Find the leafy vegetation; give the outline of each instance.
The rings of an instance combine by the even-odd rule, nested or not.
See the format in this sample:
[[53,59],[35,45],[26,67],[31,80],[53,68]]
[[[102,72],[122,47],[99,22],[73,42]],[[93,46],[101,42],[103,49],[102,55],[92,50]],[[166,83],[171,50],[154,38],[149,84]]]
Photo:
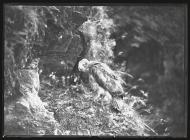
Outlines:
[[[185,9],[183,5],[175,6],[110,6],[106,7],[102,6],[25,6],[5,5],[5,35],[4,46],[5,50],[4,67],[4,88],[5,110],[8,110],[14,101],[21,96],[19,93],[19,80],[18,71],[25,68],[36,58],[40,58],[39,67],[40,90],[38,94],[42,101],[47,103],[46,109],[50,112],[54,112],[54,118],[56,122],[44,116],[42,111],[29,117],[30,121],[40,123],[33,126],[31,130],[23,128],[24,134],[61,135],[99,135],[155,136],[159,135],[170,136],[185,136],[186,128],[185,107],[184,75],[185,71],[184,67]],[[106,96],[96,99],[99,90],[108,93],[91,79],[92,75],[78,70],[78,63],[84,58],[93,61],[97,61],[103,63],[111,68],[114,72],[118,72],[126,84],[123,88],[126,95],[121,98],[114,98],[109,102]],[[11,126],[15,121],[16,118],[6,124],[5,132],[13,132]],[[32,133],[33,128],[40,131],[37,133]],[[25,116],[24,120],[28,121],[28,117]],[[56,125],[51,125],[53,121]]]

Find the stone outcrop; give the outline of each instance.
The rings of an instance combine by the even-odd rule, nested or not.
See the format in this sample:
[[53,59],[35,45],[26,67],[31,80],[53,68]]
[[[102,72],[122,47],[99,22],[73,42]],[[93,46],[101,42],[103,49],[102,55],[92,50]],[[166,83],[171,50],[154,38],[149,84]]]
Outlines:
[[45,107],[47,105],[39,98],[38,93],[40,88],[39,75],[37,71],[38,70],[22,69],[24,70],[19,70],[17,74],[18,76],[19,87],[19,91],[21,96],[13,100],[9,103],[7,103],[7,105],[5,100],[4,115],[4,135],[45,135],[52,134],[52,135],[56,133],[55,131],[58,125],[53,116],[53,113],[48,111]]

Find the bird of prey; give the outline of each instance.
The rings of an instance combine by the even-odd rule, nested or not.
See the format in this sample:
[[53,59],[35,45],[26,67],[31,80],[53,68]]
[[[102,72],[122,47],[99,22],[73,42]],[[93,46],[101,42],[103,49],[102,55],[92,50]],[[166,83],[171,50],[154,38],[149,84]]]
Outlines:
[[126,83],[122,80],[122,79],[120,75],[114,71],[107,65],[103,63],[96,61],[88,61],[87,59],[83,59],[79,62],[78,67],[79,71],[85,72],[89,73],[95,80],[97,84],[105,90],[109,92],[113,97],[124,94],[124,90],[122,85]]

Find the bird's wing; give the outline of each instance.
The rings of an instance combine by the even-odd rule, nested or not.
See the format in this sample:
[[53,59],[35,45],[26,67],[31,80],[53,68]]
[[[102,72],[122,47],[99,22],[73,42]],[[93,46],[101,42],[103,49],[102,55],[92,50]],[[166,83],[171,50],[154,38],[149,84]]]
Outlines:
[[118,80],[118,75],[115,75],[117,74],[112,71],[114,70],[112,70],[106,65],[102,63],[98,62],[96,62],[92,63],[92,64],[94,68],[96,67],[107,76],[111,77],[113,79]]
[[116,75],[112,74],[113,71],[109,69],[108,69],[103,65],[101,63],[97,63],[95,64],[94,64],[89,68],[90,72],[93,76],[98,84],[102,87],[110,92],[122,92],[122,86],[120,82],[117,78]]

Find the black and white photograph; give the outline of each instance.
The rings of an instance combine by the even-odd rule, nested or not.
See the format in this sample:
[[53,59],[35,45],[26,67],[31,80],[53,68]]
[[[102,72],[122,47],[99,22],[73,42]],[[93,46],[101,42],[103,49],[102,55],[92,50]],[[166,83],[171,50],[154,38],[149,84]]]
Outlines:
[[4,69],[3,73],[4,77],[3,82],[4,91],[3,96],[4,111],[3,116],[3,133],[4,137],[13,136],[17,137],[30,136],[72,136],[123,137],[183,137],[187,137],[187,20],[187,4],[154,4],[92,5],[72,5],[56,4],[52,5],[34,4],[3,4],[3,44],[4,56],[3,65]]

